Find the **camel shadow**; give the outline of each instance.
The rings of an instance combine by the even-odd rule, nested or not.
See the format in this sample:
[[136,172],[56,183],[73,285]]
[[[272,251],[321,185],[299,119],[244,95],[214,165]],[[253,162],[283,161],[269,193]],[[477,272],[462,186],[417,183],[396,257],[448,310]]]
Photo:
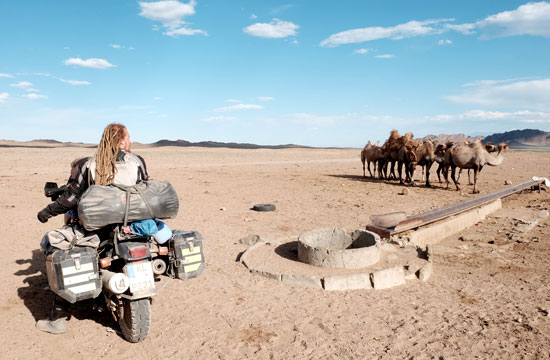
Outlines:
[[[381,183],[397,187],[404,187],[402,186],[413,188],[426,188],[425,183],[415,180],[417,185],[413,186],[410,184],[400,184],[398,180],[391,180],[374,178],[368,177],[364,177],[361,175],[335,174],[330,174],[325,176],[327,176],[344,179],[361,182],[372,183]],[[431,180],[431,185],[430,189],[439,190],[447,190],[444,182],[440,183],[436,180],[435,182]]]
[[[24,304],[36,321],[49,318],[52,311],[55,294],[49,290],[48,281],[45,269],[45,258],[42,251],[33,249],[31,259],[19,259],[15,262],[20,265],[29,264],[28,268],[15,272],[14,275],[19,276],[27,276],[22,282],[26,285],[17,289],[18,296],[22,299]],[[100,312],[96,309],[104,308],[101,295],[94,299],[84,300],[72,304],[58,297],[56,301],[56,308],[62,308],[57,312],[59,316],[65,316],[68,320],[74,317],[80,320],[92,320],[105,327],[110,328],[120,334],[117,325],[108,311]]]

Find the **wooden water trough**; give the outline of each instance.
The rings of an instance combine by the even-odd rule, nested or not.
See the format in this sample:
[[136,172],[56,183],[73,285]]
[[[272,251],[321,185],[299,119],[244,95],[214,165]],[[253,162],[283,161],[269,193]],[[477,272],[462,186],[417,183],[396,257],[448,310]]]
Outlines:
[[540,186],[546,180],[543,178],[536,178],[536,180],[531,180],[488,194],[449,205],[430,211],[409,216],[398,224],[392,227],[383,227],[372,224],[365,226],[367,230],[377,233],[383,238],[389,238],[398,234],[430,224],[434,222],[454,216],[454,224],[442,224],[441,228],[427,229],[413,233],[409,240],[421,246],[434,242],[430,239],[436,235],[439,239],[450,235],[454,231],[458,231],[464,228],[484,219],[487,214],[501,208],[501,203],[500,199],[528,188],[533,188],[537,187],[540,193]]

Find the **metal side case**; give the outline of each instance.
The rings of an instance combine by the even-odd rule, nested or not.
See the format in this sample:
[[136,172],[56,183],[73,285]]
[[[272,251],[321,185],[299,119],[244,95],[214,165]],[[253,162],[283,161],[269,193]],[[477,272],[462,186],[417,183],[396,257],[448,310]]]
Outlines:
[[205,266],[202,240],[202,236],[200,233],[193,231],[175,231],[170,242],[170,246],[172,253],[175,275],[179,279],[185,280],[197,277],[201,274]]
[[70,250],[56,250],[46,257],[46,270],[50,289],[60,297],[72,303],[83,300],[97,297],[102,292],[102,284],[98,270],[98,257],[95,249],[90,247],[76,247]]

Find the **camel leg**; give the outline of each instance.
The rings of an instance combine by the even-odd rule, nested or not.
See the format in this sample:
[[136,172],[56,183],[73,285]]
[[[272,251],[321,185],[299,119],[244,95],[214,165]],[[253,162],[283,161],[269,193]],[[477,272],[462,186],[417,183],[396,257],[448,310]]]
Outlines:
[[370,161],[367,161],[367,168],[369,172],[371,178],[372,176],[373,178],[370,166]]
[[412,186],[416,186],[414,179],[415,166],[412,164],[409,165],[411,166],[407,166],[408,174],[409,172],[408,177]]
[[397,180],[397,176],[395,174],[395,165],[396,161],[392,161],[391,164],[391,175],[394,180]]
[[362,158],[363,170],[363,177],[366,177],[365,168],[365,162]]
[[468,185],[472,185],[471,179],[471,175],[470,177],[471,173],[469,168],[468,170]]
[[460,167],[458,175],[456,179],[456,183],[460,184],[460,180],[459,182],[462,172],[463,169],[461,168]]
[[431,162],[426,164],[426,181],[425,186],[429,188],[431,188],[430,179],[429,181],[430,175],[430,171],[431,167],[433,164],[433,162]]
[[460,189],[459,184],[456,179],[456,167],[451,165],[451,177],[454,183],[455,183],[456,189],[458,192]]
[[400,184],[404,184],[404,183],[402,179],[402,171],[403,163],[400,161],[398,161],[398,168],[399,180]]
[[438,167],[436,171],[438,178],[439,183],[441,183],[441,171],[443,167],[444,166],[440,163],[438,163]]
[[477,188],[478,171],[478,170],[477,166],[475,169],[474,167],[474,186],[473,193],[478,195],[479,191]]
[[387,161],[381,159],[378,165],[379,173],[379,179],[385,179],[387,176]]
[[449,165],[444,165],[442,169],[443,170],[443,174],[446,182],[446,189],[450,188],[449,187],[449,183],[450,183],[448,178],[449,172]]

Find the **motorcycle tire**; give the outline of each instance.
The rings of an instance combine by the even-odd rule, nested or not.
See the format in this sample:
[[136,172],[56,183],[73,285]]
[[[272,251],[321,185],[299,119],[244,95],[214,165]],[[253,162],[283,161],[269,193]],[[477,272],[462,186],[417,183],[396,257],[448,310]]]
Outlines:
[[130,342],[135,343],[142,341],[148,336],[151,326],[151,303],[150,298],[143,298],[145,299],[133,300],[123,299],[123,309],[122,316],[118,321],[120,328],[125,339]]

